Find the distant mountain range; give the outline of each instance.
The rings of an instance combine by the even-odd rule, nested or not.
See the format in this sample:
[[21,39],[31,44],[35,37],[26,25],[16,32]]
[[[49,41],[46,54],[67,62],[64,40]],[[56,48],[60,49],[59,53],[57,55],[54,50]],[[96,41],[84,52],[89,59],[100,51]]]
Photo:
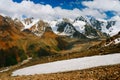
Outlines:
[[112,36],[118,33],[120,30],[119,25],[120,27],[120,17],[118,16],[117,16],[110,20],[96,19],[92,17],[90,18],[85,18],[81,16],[79,18],[78,16],[75,20],[67,19],[65,18],[51,21],[47,21],[31,18],[27,18],[23,20],[21,20],[21,22],[23,25],[23,26],[22,30],[27,29],[28,29],[35,34],[39,36],[41,36],[44,31],[45,30],[46,26],[51,27],[53,32],[58,35],[64,35],[77,38],[103,38],[107,36]]

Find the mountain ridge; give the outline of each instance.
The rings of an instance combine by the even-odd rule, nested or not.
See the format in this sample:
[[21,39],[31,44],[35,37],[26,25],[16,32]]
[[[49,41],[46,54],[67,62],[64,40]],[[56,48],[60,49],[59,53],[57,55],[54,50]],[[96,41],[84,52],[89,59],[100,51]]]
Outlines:
[[[39,19],[35,20],[34,19],[35,18],[28,18],[28,19],[26,18],[25,20],[30,20],[27,22],[32,22],[33,19],[33,21],[34,22],[29,25],[25,25],[27,24],[23,23],[23,20],[22,23],[24,24],[24,28],[27,29],[28,29],[35,25],[38,25],[40,21],[42,21],[48,24],[48,26],[50,26],[55,34],[60,35],[67,35],[67,36],[71,35],[71,37],[73,37],[73,33],[75,32],[79,32],[79,34],[82,34],[86,36],[86,37],[89,35],[85,35],[85,30],[86,26],[90,26],[93,31],[96,30],[96,31],[95,33],[91,33],[91,36],[92,36],[91,38],[96,38],[96,36],[93,36],[92,34],[96,35],[97,33],[97,37],[101,37],[100,36],[99,33],[103,35],[108,37],[108,36],[112,36],[118,33],[120,30],[118,28],[120,27],[118,27],[120,23],[119,24],[119,19],[120,17],[118,17],[118,20],[112,19],[114,20],[109,19],[111,20],[96,19],[92,17],[87,19],[88,18],[85,18],[81,16],[74,19],[75,20],[67,19],[65,18],[51,21],[37,20]],[[63,29],[61,28],[63,27],[59,27],[60,23],[62,25],[64,22],[64,24],[67,23],[67,25],[63,25],[64,26]],[[60,28],[62,29],[62,33],[60,30],[59,32]],[[68,33],[70,32],[72,31],[72,33]],[[71,25],[73,27],[70,27]],[[68,26],[69,24],[70,26]],[[91,37],[87,37],[89,38]],[[72,29],[69,29],[70,28]]]

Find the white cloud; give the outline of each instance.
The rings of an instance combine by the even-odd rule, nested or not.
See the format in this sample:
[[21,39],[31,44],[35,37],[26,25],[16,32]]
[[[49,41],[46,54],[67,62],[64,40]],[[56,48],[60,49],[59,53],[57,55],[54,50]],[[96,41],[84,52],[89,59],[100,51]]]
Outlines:
[[[72,10],[63,9],[60,7],[56,7],[54,8],[50,5],[36,4],[29,0],[28,1],[24,0],[20,3],[13,2],[12,0],[0,0],[0,13],[1,15],[5,15],[9,16],[13,18],[18,17],[20,17],[24,15],[28,17],[32,17],[36,18],[45,19],[51,20],[59,18],[71,18],[73,19],[79,16],[92,16],[96,18],[106,18],[106,14],[101,11],[106,10],[113,10],[115,8],[115,10],[119,10],[120,8],[119,4],[118,2],[117,4],[118,0],[103,0],[105,1],[101,0],[87,1],[82,2],[84,3],[82,4],[89,7],[81,10],[76,8]],[[106,4],[105,3],[107,4],[108,1],[112,7],[108,8],[108,5],[102,5],[104,4],[102,3]],[[110,1],[114,2],[117,5],[115,6],[113,5]],[[100,10],[97,10],[98,8]],[[96,7],[97,9],[95,9]]]
[[66,17],[64,18],[74,18],[81,15],[80,12],[81,11],[77,9],[69,10],[63,9],[59,7],[52,8],[52,6],[48,5],[36,4],[31,1],[27,1],[25,0],[20,3],[13,2],[12,0],[1,0],[0,3],[0,12],[1,12],[0,14],[2,14],[13,17],[13,18],[16,17],[21,17],[22,15],[26,15],[28,17],[32,17],[44,19],[51,19],[62,18]]
[[103,11],[113,11],[117,13],[118,14],[120,14],[120,1],[118,0],[95,0],[91,1],[86,1],[82,2],[83,5],[88,7],[90,9],[97,9]]
[[106,18],[108,16],[106,14],[98,10],[87,8],[86,8],[82,10],[83,15],[87,16],[91,16],[97,18]]

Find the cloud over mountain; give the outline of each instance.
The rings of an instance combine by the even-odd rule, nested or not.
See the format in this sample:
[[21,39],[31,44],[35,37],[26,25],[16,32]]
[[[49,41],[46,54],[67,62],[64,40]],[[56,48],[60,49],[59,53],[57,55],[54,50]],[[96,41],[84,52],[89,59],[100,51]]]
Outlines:
[[[74,18],[80,16],[80,15],[85,16],[92,16],[96,18],[106,18],[107,16],[105,12],[106,11],[113,11],[117,14],[119,14],[120,10],[120,2],[117,0],[103,0],[105,1],[101,0],[87,1],[81,1],[81,2],[83,6],[87,6],[84,8],[80,9],[76,8],[72,9],[64,9],[60,6],[52,7],[52,5],[46,4],[44,5],[39,3],[35,3],[32,1],[28,0],[24,0],[21,2],[20,3],[14,2],[11,0],[1,0],[0,3],[0,14],[9,16],[14,18],[17,17],[22,17],[22,16],[38,18],[44,19],[51,20],[59,18]],[[76,0],[78,1],[74,3],[74,5],[78,2],[80,3],[80,1],[78,0]],[[79,3],[78,6],[80,5]]]
[[69,10],[63,9],[60,7],[56,7],[54,8],[50,5],[48,5],[36,4],[31,1],[22,1],[21,3],[17,3],[9,0],[1,0],[0,3],[0,14],[8,15],[9,16],[14,17],[18,17],[18,16],[20,17],[24,15],[26,15],[28,17],[32,17],[44,19],[53,19],[65,17],[73,18],[79,16],[80,14],[80,10],[78,9]]
[[82,4],[91,10],[94,10],[92,9],[97,10],[103,12],[111,11],[115,12],[112,14],[116,15],[120,15],[120,1],[118,0],[95,0],[91,1],[86,1],[82,2]]

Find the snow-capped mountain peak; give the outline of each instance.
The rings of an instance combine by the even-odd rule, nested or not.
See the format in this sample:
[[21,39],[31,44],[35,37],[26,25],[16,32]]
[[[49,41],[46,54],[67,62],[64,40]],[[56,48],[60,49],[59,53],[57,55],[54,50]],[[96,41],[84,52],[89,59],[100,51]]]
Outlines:
[[120,16],[115,16],[110,19],[110,20],[115,21],[120,21]]
[[73,21],[80,21],[87,22],[86,18],[82,16],[78,17]]
[[52,21],[50,22],[49,23],[49,24],[51,27],[54,33],[58,34],[57,29],[59,27],[56,26],[57,22],[58,21]]
[[[60,35],[64,35],[71,36],[69,35],[74,36],[72,35],[76,33],[74,32],[80,33],[78,34],[82,34],[86,36],[94,36],[96,39],[96,34],[98,38],[99,35],[98,32],[102,32],[100,33],[103,34],[107,35],[112,36],[118,33],[120,30],[119,25],[120,27],[120,17],[118,16],[116,16],[110,19],[111,20],[97,19],[93,17],[89,18],[84,17],[86,18],[83,17],[83,16],[81,16],[74,19],[75,20],[64,18],[60,19],[51,21],[45,21],[41,20],[43,21],[41,24],[44,22],[48,24],[47,26],[51,27],[52,30],[55,34]],[[32,29],[32,32],[36,32],[41,32],[42,28],[43,27],[41,27],[40,31],[39,31],[38,26],[43,26],[41,25],[37,25],[39,24],[40,20],[41,19],[27,18],[23,20],[21,20],[21,24],[22,23],[24,27],[23,30],[26,29]],[[17,19],[16,22],[18,21]],[[33,27],[34,25],[34,29]]]
[[75,21],[73,24],[73,25],[76,29],[78,31],[81,33],[84,33],[86,23],[83,21]]
[[24,29],[29,29],[30,28],[39,21],[39,19],[27,18],[21,21],[23,24],[24,25]]
[[114,16],[112,19],[111,17],[112,25],[109,29],[109,32],[110,36],[116,35],[116,32],[117,34],[120,30],[120,16]]

